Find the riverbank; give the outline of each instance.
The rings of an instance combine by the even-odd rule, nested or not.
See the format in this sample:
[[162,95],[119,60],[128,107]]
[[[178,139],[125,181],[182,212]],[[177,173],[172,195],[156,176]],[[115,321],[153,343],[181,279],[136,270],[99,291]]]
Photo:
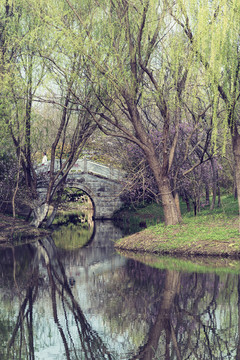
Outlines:
[[28,241],[34,240],[39,237],[49,234],[49,231],[42,229],[38,229],[32,226],[27,222],[21,219],[11,217],[0,213],[0,246],[14,245]]
[[147,228],[132,235],[126,237],[116,242],[115,247],[120,250],[125,250],[129,251],[159,254],[165,254],[181,256],[205,256],[240,257],[240,245],[239,222],[237,201],[230,196],[222,198],[222,206],[212,211],[208,208],[204,209],[196,216],[190,213],[183,212],[183,220],[181,224],[173,226],[164,226],[162,222],[155,225],[147,226],[147,220],[151,211],[148,207],[137,211],[138,221],[146,224]]

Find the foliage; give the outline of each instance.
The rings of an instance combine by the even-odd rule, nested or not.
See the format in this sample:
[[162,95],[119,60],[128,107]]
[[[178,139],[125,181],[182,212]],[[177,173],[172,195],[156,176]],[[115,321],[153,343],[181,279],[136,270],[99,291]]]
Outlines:
[[[237,84],[239,80],[238,38],[239,6],[235,0],[232,5],[226,0],[203,1],[181,0],[175,3],[171,1],[148,0],[131,2],[120,0],[96,2],[92,0],[74,1],[53,1],[18,1],[2,4],[0,9],[1,37],[1,58],[0,71],[2,83],[0,109],[1,123],[0,134],[7,129],[11,136],[24,173],[26,186],[30,189],[34,203],[33,207],[36,213],[41,204],[36,205],[36,179],[32,160],[39,160],[41,152],[46,150],[51,158],[50,181],[45,203],[49,205],[66,177],[71,167],[84,149],[91,149],[91,156],[103,162],[112,162],[111,158],[105,154],[110,150],[117,162],[118,157],[125,161],[125,167],[129,170],[133,184],[124,197],[139,203],[143,201],[161,200],[164,207],[165,222],[171,224],[179,222],[181,217],[176,208],[172,195],[179,191],[185,198],[189,197],[199,210],[207,185],[216,192],[217,181],[214,172],[220,171],[219,147],[226,148],[229,138],[228,127],[233,131],[233,123],[238,126],[234,116],[239,112]],[[97,137],[91,144],[89,139],[98,126],[104,134],[102,144]],[[53,167],[55,156],[63,160],[61,172],[55,175]],[[110,135],[121,139],[121,150],[116,152],[117,142],[108,141]],[[126,142],[132,142],[124,150]],[[217,160],[217,170],[213,168]],[[129,151],[130,159],[125,158]]]
[[[208,160],[204,162],[202,158],[204,154],[203,151],[203,142],[200,138],[204,139],[204,129],[195,129],[190,125],[184,123],[179,125],[179,140],[176,149],[176,153],[170,173],[170,177],[172,186],[172,191],[176,191],[185,198],[187,197],[194,203],[199,204],[198,209],[205,204],[209,206],[209,203],[206,204],[206,185],[211,192],[213,185],[213,169],[210,160],[215,164],[214,167],[217,171],[221,171],[222,167],[220,161],[220,157],[207,157]],[[148,165],[140,148],[135,145],[131,144],[126,146],[126,153],[129,155],[123,159],[123,163],[128,174],[128,184],[123,197],[124,200],[137,205],[141,203],[149,202],[158,200],[158,191],[156,182],[152,172]],[[155,145],[160,163],[162,160],[162,133],[156,130],[151,132],[152,141]],[[191,142],[188,143],[189,133],[192,133]],[[172,138],[174,137],[174,129],[171,130]],[[194,168],[195,164],[199,165]],[[173,141],[170,137],[169,141]]]
[[[190,0],[184,0],[176,3],[176,14],[180,12],[184,20],[188,18],[190,20],[187,30],[192,31],[192,45],[197,57],[201,61],[205,68],[205,80],[208,81],[213,90],[214,96],[218,96],[219,87],[221,85],[228,99],[230,105],[233,101],[237,99],[237,95],[234,83],[239,80],[238,76],[239,58],[238,54],[239,50],[239,32],[237,31],[239,23],[240,9],[239,2],[235,0],[233,1],[224,0],[206,1],[195,2]],[[215,100],[215,106],[217,106],[217,100]],[[219,120],[215,117],[214,121]]]
[[84,203],[86,200],[86,194],[82,190],[74,188],[67,188],[63,190],[62,197],[62,202],[65,203],[73,202]]

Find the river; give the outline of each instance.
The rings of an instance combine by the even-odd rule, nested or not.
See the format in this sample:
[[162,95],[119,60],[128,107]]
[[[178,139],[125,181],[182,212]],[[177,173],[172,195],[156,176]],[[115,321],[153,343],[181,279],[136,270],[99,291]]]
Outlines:
[[123,232],[110,221],[97,221],[83,231],[75,227],[68,227],[68,231],[63,227],[50,236],[34,242],[13,248],[0,249],[0,360],[28,359],[35,360],[115,359],[119,360],[142,359],[148,360],[183,359],[240,359],[240,279],[236,266],[231,270],[231,263],[222,269],[209,270],[209,266],[193,268],[185,267],[178,268],[176,259],[137,256],[133,254],[127,257],[116,253],[113,241],[121,237]]

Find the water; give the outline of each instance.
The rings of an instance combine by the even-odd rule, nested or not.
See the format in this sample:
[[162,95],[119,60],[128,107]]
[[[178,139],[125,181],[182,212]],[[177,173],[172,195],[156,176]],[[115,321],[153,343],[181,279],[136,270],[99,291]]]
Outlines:
[[[240,278],[237,270],[230,271],[233,261],[221,271],[200,272],[177,269],[177,260],[129,255],[133,258],[118,255],[115,251],[113,240],[122,236],[121,230],[116,228],[110,221],[93,223],[83,234],[78,228],[78,237],[75,228],[68,232],[61,230],[52,237],[46,237],[35,243],[14,248],[2,249],[0,255],[0,360],[29,359],[41,360],[108,359],[126,360],[135,359],[240,359],[240,342],[239,338],[240,320]],[[234,269],[238,268],[239,263],[234,261]],[[158,269],[152,266],[163,267]]]

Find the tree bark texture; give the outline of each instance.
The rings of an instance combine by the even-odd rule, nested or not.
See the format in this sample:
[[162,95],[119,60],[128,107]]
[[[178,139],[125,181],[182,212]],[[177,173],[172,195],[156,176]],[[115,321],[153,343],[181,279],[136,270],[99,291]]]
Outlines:
[[[234,158],[235,170],[235,175],[237,192],[238,206],[240,210],[240,136],[238,132],[236,130],[233,135],[232,133],[232,145]],[[240,230],[240,222],[239,224],[239,232]]]
[[182,221],[181,215],[177,208],[175,200],[172,191],[169,178],[167,174],[164,175],[164,171],[159,163],[157,156],[153,153],[147,155],[147,159],[150,167],[153,172],[158,188],[163,208],[165,225],[175,225]]
[[48,213],[49,209],[49,204],[45,203],[41,204],[36,204],[36,205],[33,210],[33,219],[30,224],[38,228],[38,226],[39,228],[45,219]]
[[214,160],[215,159],[211,158],[212,175],[212,182],[213,180],[212,191],[213,195],[212,197],[212,201],[211,205],[210,210],[213,210],[215,207],[217,191],[217,183],[216,170],[214,162]]

